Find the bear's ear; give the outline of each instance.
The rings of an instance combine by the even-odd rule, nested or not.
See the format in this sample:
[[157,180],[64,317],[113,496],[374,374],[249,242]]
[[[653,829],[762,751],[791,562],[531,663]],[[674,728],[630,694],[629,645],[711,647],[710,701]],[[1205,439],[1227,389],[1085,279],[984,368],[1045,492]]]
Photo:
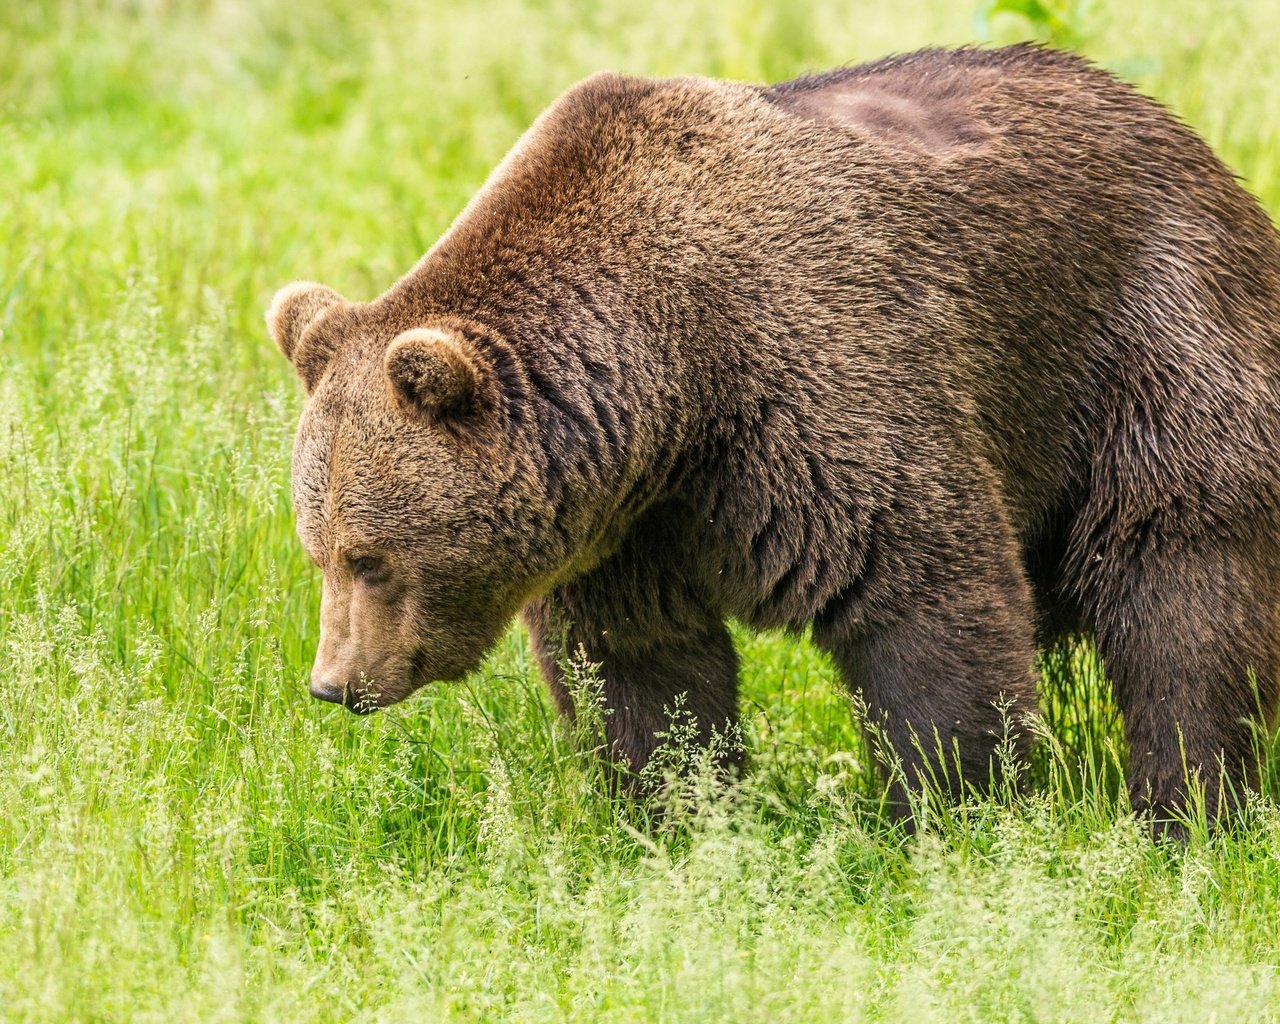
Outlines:
[[490,371],[470,340],[460,332],[444,328],[415,328],[400,333],[387,348],[384,365],[389,387],[398,404],[408,413],[425,417],[430,422],[458,426],[490,404],[492,384]]
[[274,297],[266,318],[269,329],[276,344],[285,357],[298,366],[298,345],[308,327],[315,323],[326,310],[346,303],[340,295],[328,287],[311,282],[295,282],[279,290]]

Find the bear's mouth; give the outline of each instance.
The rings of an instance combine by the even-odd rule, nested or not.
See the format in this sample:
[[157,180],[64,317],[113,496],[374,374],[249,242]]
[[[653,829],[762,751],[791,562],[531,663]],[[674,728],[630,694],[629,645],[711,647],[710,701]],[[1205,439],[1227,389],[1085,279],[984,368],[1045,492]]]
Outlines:
[[345,708],[354,714],[362,716],[370,714],[379,709],[383,704],[383,697],[379,692],[367,686],[362,688],[357,684],[346,684],[343,689],[343,698],[342,703]]
[[310,695],[318,700],[341,705],[353,713],[359,715],[368,715],[388,702],[384,701],[381,694],[366,682],[365,684],[345,682],[341,686],[330,684],[317,684],[313,682],[309,689]]
[[[444,674],[429,669],[427,653],[418,651],[409,659],[408,672],[402,677],[393,677],[389,682],[381,682],[363,677],[355,682],[312,684],[309,693],[317,699],[341,705],[354,714],[364,716],[386,707],[400,703],[426,685],[434,681],[445,682],[463,678],[473,667],[456,670],[452,667],[446,668]],[[483,660],[478,657],[476,666]]]
[[385,707],[400,703],[435,677],[427,670],[427,660],[424,652],[417,652],[408,659],[407,670],[403,676],[394,673],[390,679],[371,678],[363,675],[356,681],[348,680],[342,683],[311,681],[310,694],[317,699],[341,705],[354,714],[365,716]]

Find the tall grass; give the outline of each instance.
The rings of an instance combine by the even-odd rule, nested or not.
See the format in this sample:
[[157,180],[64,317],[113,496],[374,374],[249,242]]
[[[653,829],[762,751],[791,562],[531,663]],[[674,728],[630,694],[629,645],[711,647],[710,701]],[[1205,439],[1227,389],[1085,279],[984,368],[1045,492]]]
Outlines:
[[[287,492],[289,442],[301,401],[291,373],[266,340],[259,317],[274,287],[296,277],[320,278],[358,299],[378,294],[430,244],[529,120],[566,85],[596,69],[774,78],[920,45],[971,39],[974,10],[964,5],[654,3],[312,4],[66,1],[0,7],[0,949],[0,1019],[19,1021],[384,1021],[1280,1020],[1280,815],[1267,795],[1253,799],[1240,828],[1216,836],[1195,830],[1185,851],[1154,846],[1119,798],[1120,727],[1097,669],[1077,650],[1049,659],[1044,703],[1050,730],[1028,792],[934,810],[934,828],[908,842],[878,814],[880,791],[852,709],[825,660],[804,642],[742,633],[744,730],[752,774],[729,791],[698,782],[660,822],[609,797],[585,742],[555,722],[521,635],[514,630],[477,676],[366,720],[311,702],[303,686],[316,638],[318,582],[295,541]],[[1280,61],[1274,54],[1277,3],[1071,5],[1071,29],[1089,52],[1174,104],[1280,212]],[[1025,17],[989,10],[988,30],[1003,39],[1027,30]]]

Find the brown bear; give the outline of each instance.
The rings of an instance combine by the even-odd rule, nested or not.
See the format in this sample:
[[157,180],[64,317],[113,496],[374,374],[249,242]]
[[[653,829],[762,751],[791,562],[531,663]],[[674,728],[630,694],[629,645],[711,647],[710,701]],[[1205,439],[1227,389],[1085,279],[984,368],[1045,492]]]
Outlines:
[[602,74],[572,88],[534,123],[443,237],[381,298],[356,304],[317,284],[293,284],[277,294],[268,323],[309,393],[292,465],[298,532],[324,577],[320,642],[310,692],[360,711],[397,702],[425,683],[471,672],[519,611],[559,707],[573,710],[557,664],[564,645],[601,664],[611,752],[634,771],[646,765],[678,694],[706,734],[735,721],[738,664],[725,620],[801,631],[808,626],[873,712],[912,783],[926,773],[987,783],[1006,705],[1017,722],[1036,707],[1036,648],[1064,637],[1095,637],[1125,719],[1134,806],[1160,812],[1186,802],[1188,769],[1205,783],[1211,812],[1252,778],[1251,733],[1276,711],[1280,646],[1280,240],[1265,213],[1194,133],[1126,84],[1075,56],[1025,45],[1004,49],[929,50],[768,87],[695,78],[656,81]]

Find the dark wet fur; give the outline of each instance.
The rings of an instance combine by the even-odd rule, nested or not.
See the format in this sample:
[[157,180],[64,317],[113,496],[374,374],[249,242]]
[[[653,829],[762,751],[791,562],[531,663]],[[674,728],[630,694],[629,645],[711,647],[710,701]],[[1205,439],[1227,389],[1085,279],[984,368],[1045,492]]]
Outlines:
[[342,315],[376,360],[396,333],[447,315],[482,327],[468,335],[496,381],[508,481],[490,516],[508,522],[530,582],[524,616],[560,707],[570,710],[557,665],[561,637],[603,665],[613,750],[638,770],[678,692],[707,729],[736,717],[737,663],[724,620],[800,630],[806,625],[869,704],[913,779],[922,766],[912,732],[957,748],[968,781],[983,785],[1002,726],[996,704],[1011,700],[1016,718],[1035,709],[1034,651],[1066,634],[1095,636],[1126,720],[1134,804],[1163,811],[1184,802],[1184,760],[1202,775],[1216,813],[1219,765],[1236,786],[1251,779],[1251,722],[1274,717],[1280,649],[1280,241],[1265,213],[1194,133],[1135,90],[1075,57],[1030,47],[924,52],[766,88],[701,80],[589,79],[555,104],[441,242],[384,297]]

